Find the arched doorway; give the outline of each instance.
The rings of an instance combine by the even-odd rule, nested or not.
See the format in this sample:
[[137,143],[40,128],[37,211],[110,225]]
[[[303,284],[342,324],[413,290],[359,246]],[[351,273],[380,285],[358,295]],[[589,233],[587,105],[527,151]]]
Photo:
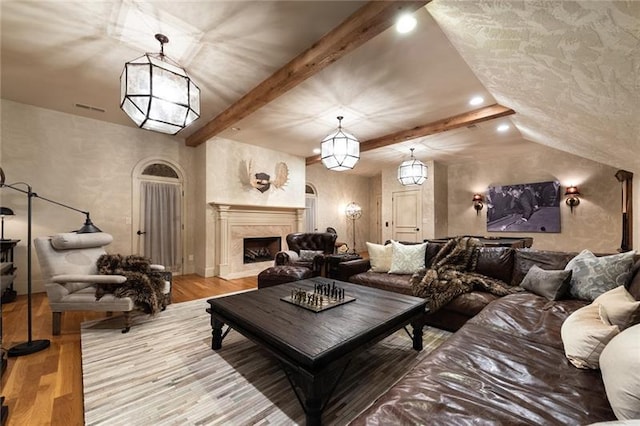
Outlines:
[[132,252],[151,258],[152,262],[164,265],[166,269],[178,274],[182,274],[184,259],[183,251],[184,233],[183,217],[185,217],[184,192],[184,173],[179,166],[163,159],[154,158],[141,161],[134,169],[132,186],[133,190],[132,239],[133,243]]

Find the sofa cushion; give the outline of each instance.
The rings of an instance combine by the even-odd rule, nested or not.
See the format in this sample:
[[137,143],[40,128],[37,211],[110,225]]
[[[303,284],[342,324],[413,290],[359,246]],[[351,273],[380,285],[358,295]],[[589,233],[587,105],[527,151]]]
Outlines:
[[371,267],[371,271],[385,273],[389,271],[391,267],[392,253],[392,245],[390,244],[383,245],[366,242],[367,249],[369,257]]
[[349,282],[366,286],[399,293],[407,295],[413,295],[411,288],[410,281],[411,275],[407,274],[396,274],[380,273],[368,271],[366,272],[356,274],[349,277]]
[[640,418],[640,324],[629,328],[613,338],[604,349],[600,357],[600,366],[607,396],[616,417],[620,420],[636,419]]
[[412,274],[425,267],[425,252],[427,243],[411,245],[405,245],[395,241],[391,241],[392,249],[392,258],[391,267],[388,272],[391,274]]
[[512,274],[515,252],[511,247],[484,247],[480,249],[475,272],[500,280],[508,284],[510,284],[512,280]]
[[549,251],[530,249],[519,249],[515,251],[514,266],[511,283],[512,286],[519,286],[531,266],[536,265],[545,270],[563,270],[567,264],[577,253],[561,252]]
[[542,345],[555,347],[562,351],[561,328],[563,323],[570,314],[587,305],[586,301],[569,300],[550,301],[544,297],[527,292],[523,292],[502,297],[493,302],[468,322],[499,330],[506,334],[525,337],[530,340]]
[[306,262],[312,262],[317,255],[322,255],[324,252],[321,250],[300,250],[299,257],[301,261]]
[[601,320],[599,304],[593,303],[573,312],[564,322],[561,329],[562,340],[567,358],[575,366],[579,368],[588,368],[595,369],[599,368],[599,357],[604,348],[614,336],[618,334],[619,330],[618,326],[607,324]]
[[631,278],[627,286],[626,286],[629,292],[635,300],[640,300],[640,260],[637,260],[634,265],[631,272]]
[[456,297],[450,302],[442,308],[447,310],[456,312],[471,317],[476,315],[490,303],[499,298],[497,296],[486,292],[476,291],[472,292],[462,294]]
[[533,265],[526,274],[521,284],[523,288],[530,291],[535,294],[542,296],[550,300],[558,300],[564,296],[568,288],[572,273],[571,270],[560,270],[554,271],[542,269],[536,265]]
[[569,291],[571,296],[574,298],[592,301],[599,295],[620,285],[627,285],[631,277],[631,272],[634,261],[634,252],[628,252],[606,256],[597,257],[588,250],[583,250],[582,252],[569,261],[565,268],[572,271],[572,276]]
[[617,326],[622,330],[630,326],[640,322],[640,301],[636,301],[626,289],[623,285],[602,294],[595,299],[594,303],[601,305],[600,314],[602,318],[606,323]]

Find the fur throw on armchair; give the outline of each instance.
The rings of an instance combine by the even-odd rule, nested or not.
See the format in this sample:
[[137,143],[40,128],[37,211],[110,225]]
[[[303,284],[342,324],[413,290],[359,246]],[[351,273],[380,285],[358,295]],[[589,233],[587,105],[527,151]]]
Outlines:
[[96,300],[100,299],[105,293],[111,293],[117,297],[131,297],[137,307],[147,314],[154,314],[166,308],[166,299],[163,293],[165,283],[162,274],[152,272],[150,267],[151,263],[150,259],[135,255],[124,256],[117,254],[104,254],[98,258],[97,263],[98,273],[106,275],[123,275],[128,279],[120,285],[97,285],[96,292]]
[[469,237],[457,237],[447,242],[434,257],[431,268],[418,271],[410,278],[411,286],[414,296],[425,298],[427,302],[427,307],[431,313],[435,312],[459,295],[476,290],[488,292],[495,295],[502,296],[523,290],[519,288],[513,288],[501,281],[475,272],[478,260],[479,249],[483,245],[477,238]]

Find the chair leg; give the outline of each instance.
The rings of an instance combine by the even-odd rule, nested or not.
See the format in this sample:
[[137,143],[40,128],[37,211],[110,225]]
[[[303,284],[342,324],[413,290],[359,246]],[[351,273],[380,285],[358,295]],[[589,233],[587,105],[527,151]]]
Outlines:
[[55,335],[60,335],[61,333],[61,322],[62,312],[53,312],[52,315],[52,334]]
[[131,326],[131,318],[130,316],[131,312],[129,311],[124,311],[123,314],[125,325],[125,326],[122,331],[122,333],[126,333],[130,330]]

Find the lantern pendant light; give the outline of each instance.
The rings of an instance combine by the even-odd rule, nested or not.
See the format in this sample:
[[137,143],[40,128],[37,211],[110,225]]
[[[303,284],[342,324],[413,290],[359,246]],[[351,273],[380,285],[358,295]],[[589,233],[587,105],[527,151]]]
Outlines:
[[187,74],[186,71],[164,54],[164,45],[170,41],[164,34],[156,34],[155,38],[160,42],[161,50],[159,54],[148,53],[138,58],[126,63],[120,78],[121,86],[121,109],[141,128],[169,134],[176,134],[200,117],[200,90]]
[[321,143],[321,158],[322,162],[328,170],[341,171],[348,170],[353,168],[359,159],[359,141],[352,135],[344,131],[341,126],[342,116],[337,117],[339,122],[338,129],[324,138]]
[[415,159],[413,154],[414,148],[411,148],[411,158],[405,161],[398,167],[397,178],[400,183],[405,186],[412,185],[422,185],[427,178],[427,166],[419,160]]

